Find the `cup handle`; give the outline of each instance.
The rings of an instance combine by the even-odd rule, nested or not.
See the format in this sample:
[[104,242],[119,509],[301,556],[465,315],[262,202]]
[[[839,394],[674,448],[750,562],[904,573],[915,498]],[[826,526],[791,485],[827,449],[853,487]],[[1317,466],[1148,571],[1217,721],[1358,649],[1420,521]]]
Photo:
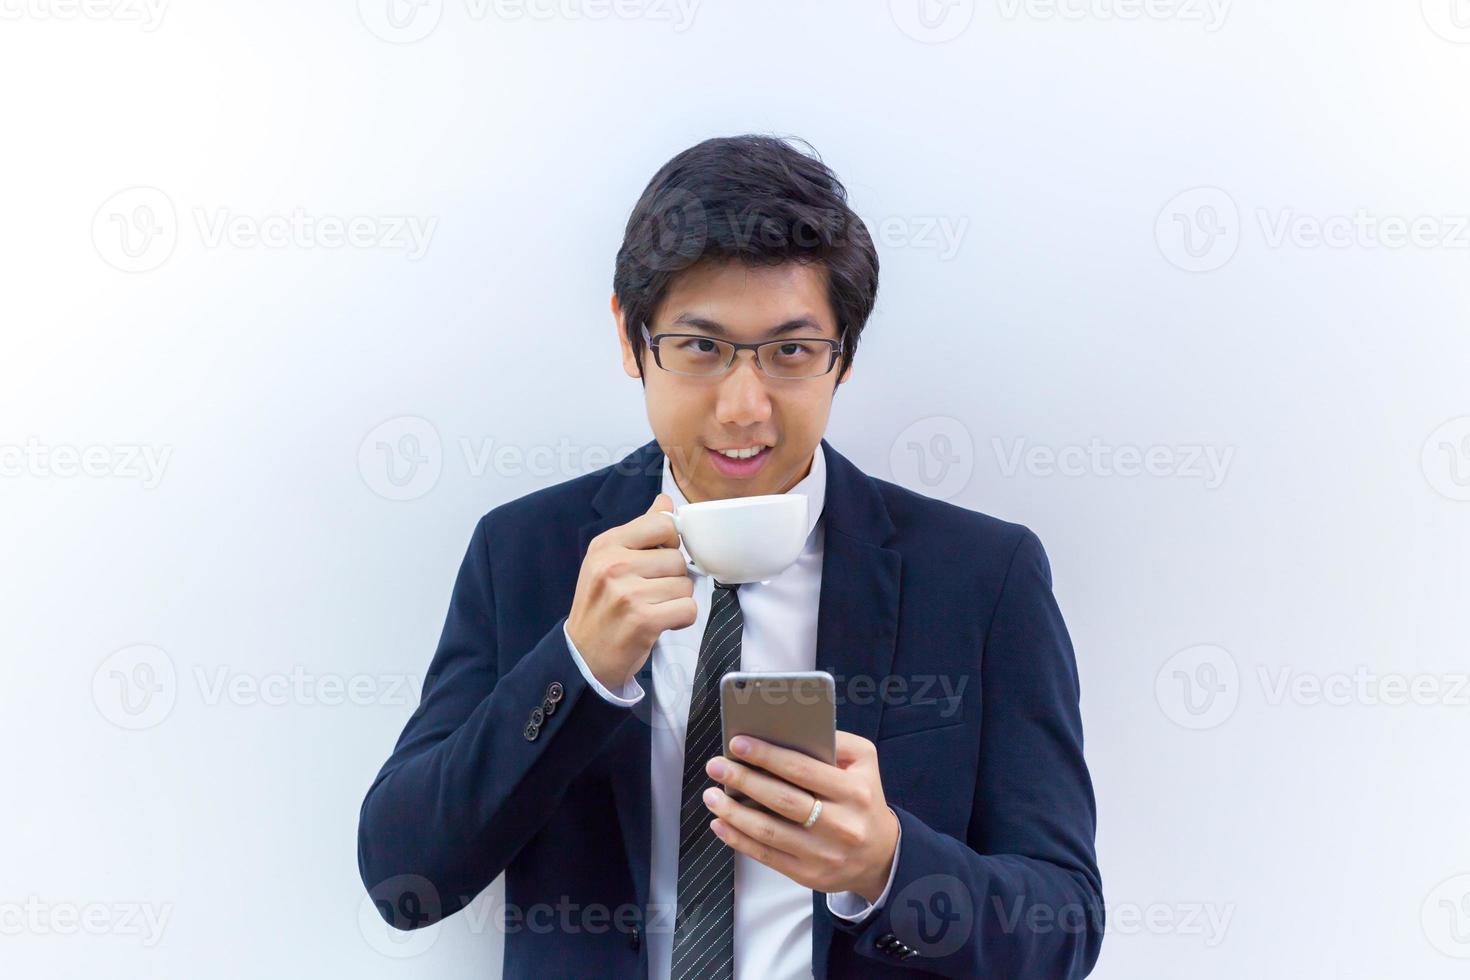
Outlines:
[[682,530],[678,516],[674,511],[658,511],[657,513],[663,514],[670,517],[674,524],[676,532],[681,536],[681,548],[684,552],[686,557],[686,561],[697,571],[701,574],[707,574],[690,555],[688,555],[687,548],[683,548],[682,537]]

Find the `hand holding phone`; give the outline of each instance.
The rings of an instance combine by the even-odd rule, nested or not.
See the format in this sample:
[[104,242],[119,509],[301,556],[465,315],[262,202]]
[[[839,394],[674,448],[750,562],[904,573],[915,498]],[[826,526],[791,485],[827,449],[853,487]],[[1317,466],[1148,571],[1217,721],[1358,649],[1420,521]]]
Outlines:
[[[746,735],[808,755],[830,765],[836,765],[835,684],[832,674],[824,671],[790,672],[749,672],[735,671],[724,674],[720,685],[723,753],[729,758],[737,758],[730,749],[730,742],[736,735]],[[726,791],[731,798],[766,813],[774,813],[757,801],[727,786]]]

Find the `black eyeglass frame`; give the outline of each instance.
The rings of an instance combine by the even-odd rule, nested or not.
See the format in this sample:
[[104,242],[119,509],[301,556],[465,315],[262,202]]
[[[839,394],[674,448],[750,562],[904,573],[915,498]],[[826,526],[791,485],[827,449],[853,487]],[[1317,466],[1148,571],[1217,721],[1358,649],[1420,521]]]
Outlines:
[[[828,338],[808,337],[786,337],[757,342],[737,342],[701,334],[661,333],[655,336],[651,334],[645,321],[639,325],[646,346],[653,352],[655,363],[659,368],[683,377],[720,377],[729,372],[741,350],[751,349],[758,369],[766,377],[782,381],[797,381],[812,380],[830,375],[845,347],[845,327],[841,332],[839,340],[834,341]],[[731,349],[730,356],[718,373],[700,374],[677,371],[662,365],[659,344],[667,338],[683,338],[707,340],[728,345]],[[760,347],[798,342],[827,344],[831,349],[828,366],[820,373],[796,378],[782,377],[768,373],[760,360]]]

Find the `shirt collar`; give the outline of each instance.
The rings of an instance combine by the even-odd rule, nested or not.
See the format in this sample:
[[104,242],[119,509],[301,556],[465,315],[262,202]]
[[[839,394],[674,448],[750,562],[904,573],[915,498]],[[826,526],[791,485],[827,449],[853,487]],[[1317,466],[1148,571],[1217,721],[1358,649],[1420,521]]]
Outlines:
[[[808,546],[812,539],[812,534],[820,519],[824,508],[827,469],[823,445],[819,443],[814,451],[809,473],[786,493],[805,494],[808,498]],[[675,480],[667,454],[664,455],[662,492],[668,495],[673,502],[676,510],[688,502]],[[685,551],[686,563],[689,557]]]

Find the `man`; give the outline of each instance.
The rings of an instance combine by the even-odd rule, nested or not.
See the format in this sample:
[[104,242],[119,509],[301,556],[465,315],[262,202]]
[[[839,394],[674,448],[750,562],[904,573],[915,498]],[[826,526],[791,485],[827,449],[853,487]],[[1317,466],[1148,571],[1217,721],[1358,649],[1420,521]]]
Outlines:
[[[464,907],[501,872],[506,873],[506,977],[767,978],[932,975],[1001,978],[1083,978],[1094,966],[1103,936],[1101,884],[1094,853],[1095,803],[1082,748],[1077,670],[1041,543],[1028,529],[927,498],[864,474],[822,439],[836,389],[846,381],[877,291],[878,257],[833,173],[782,139],[749,136],[709,140],[679,154],[655,175],[632,213],[617,260],[611,305],[626,374],[641,379],[654,440],[616,464],[494,508],[476,524],[429,673],[435,679],[362,803],[359,870],[387,922],[401,929],[427,925]],[[789,492],[809,495],[810,534],[797,562],[769,581],[729,586],[692,569],[666,512],[686,502]],[[829,670],[838,682],[836,766],[751,739],[746,754],[722,755],[715,692],[721,672],[732,670]],[[765,814],[725,794],[735,788],[773,810]]]

